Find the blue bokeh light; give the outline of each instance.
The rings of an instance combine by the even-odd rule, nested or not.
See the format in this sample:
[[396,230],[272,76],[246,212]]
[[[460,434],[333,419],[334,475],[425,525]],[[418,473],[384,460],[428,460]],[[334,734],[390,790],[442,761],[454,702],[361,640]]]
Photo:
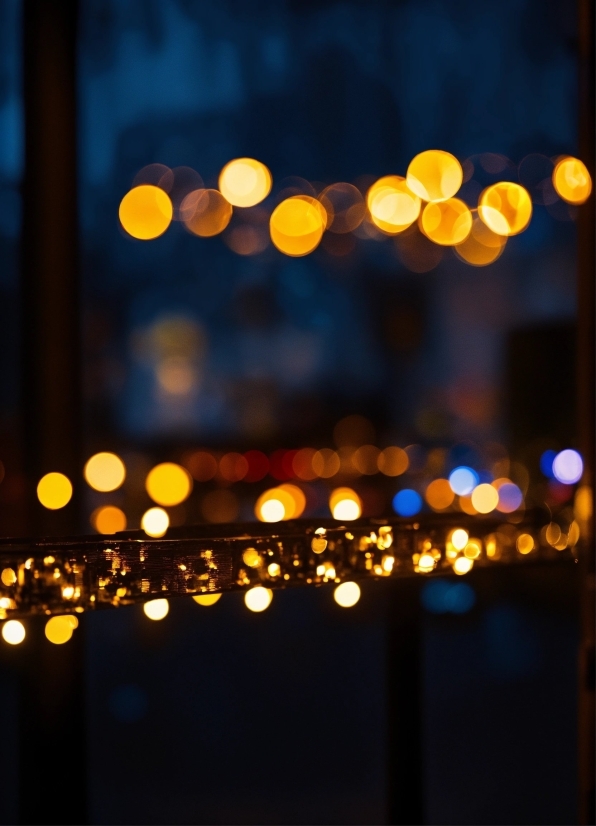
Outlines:
[[436,614],[452,613],[457,614],[464,614],[472,609],[476,601],[476,595],[473,587],[464,582],[453,582],[443,579],[433,579],[426,583],[421,593],[421,599],[423,607],[430,612]]
[[452,471],[449,477],[449,483],[452,489],[457,495],[464,496],[469,495],[479,483],[479,475],[471,468],[467,466],[459,466]]
[[422,499],[419,493],[412,489],[404,489],[395,494],[393,501],[393,508],[398,515],[406,517],[412,516],[418,513],[422,507]]
[[540,469],[544,476],[550,479],[554,479],[553,466],[553,462],[556,456],[556,451],[548,449],[542,454],[540,458]]

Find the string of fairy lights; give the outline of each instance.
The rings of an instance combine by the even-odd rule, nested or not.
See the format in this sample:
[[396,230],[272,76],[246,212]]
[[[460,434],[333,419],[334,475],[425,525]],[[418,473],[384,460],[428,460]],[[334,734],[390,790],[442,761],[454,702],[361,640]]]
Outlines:
[[[457,196],[464,181],[464,169],[456,156],[441,150],[428,150],[413,157],[405,176],[387,175],[364,186],[343,182],[316,187],[306,182],[284,188],[273,200],[270,214],[259,208],[272,193],[273,177],[263,162],[250,158],[233,159],[220,172],[217,189],[207,188],[195,170],[152,164],[140,171],[120,203],[119,216],[123,231],[137,240],[150,241],[164,234],[175,220],[193,235],[208,238],[225,233],[229,248],[241,255],[256,255],[271,244],[286,256],[301,257],[316,251],[326,233],[376,239],[405,235],[414,228],[437,247],[451,247],[460,259],[476,267],[491,264],[502,254],[508,239],[526,230],[532,218],[532,196],[522,184],[506,180],[493,183],[482,191],[474,208]],[[548,449],[540,459],[544,475],[558,485],[554,498],[559,504],[573,500],[573,506],[535,530],[523,527],[526,485],[504,474],[488,478],[465,464],[453,468],[448,476],[430,480],[422,491],[402,486],[391,502],[397,516],[415,518],[424,507],[438,514],[458,513],[467,518],[497,513],[505,522],[494,532],[478,540],[462,527],[454,526],[440,543],[430,533],[405,554],[414,573],[427,574],[442,566],[461,576],[469,572],[477,561],[502,558],[524,558],[545,548],[547,552],[574,551],[592,507],[591,489],[580,484],[584,466],[579,452],[568,448],[556,452]],[[407,472],[410,459],[406,448],[367,444],[348,449],[314,448],[280,451],[268,456],[259,451],[218,455],[208,451],[192,451],[183,463],[167,461],[153,466],[145,476],[145,491],[154,504],[143,513],[139,523],[148,541],[167,536],[171,510],[189,499],[194,483],[219,478],[229,483],[262,481],[268,473],[281,482],[259,493],[253,511],[259,522],[278,523],[302,517],[308,506],[303,484],[316,479],[326,481],[376,473],[395,478]],[[277,584],[301,575],[306,583],[335,582],[334,599],[343,608],[353,607],[361,597],[358,583],[349,578],[362,562],[362,572],[373,577],[392,576],[402,562],[390,549],[393,541],[392,528],[386,526],[356,537],[347,529],[336,543],[322,527],[309,540],[308,557],[286,558],[280,541],[278,553],[247,547],[240,556],[236,586],[243,588],[246,607],[255,613],[267,610]],[[2,637],[10,645],[22,644],[27,632],[21,620],[7,618],[18,608],[16,596],[39,578],[60,592],[58,608],[47,607],[46,637],[54,645],[69,642],[85,609],[80,565],[49,553],[40,559],[26,558],[17,565],[5,565],[0,574]],[[170,608],[167,597],[151,597],[149,580],[139,579],[139,592],[119,578],[131,570],[115,548],[105,548],[112,568],[98,583],[98,592],[114,606],[142,597],[145,615],[153,622],[165,618]],[[557,197],[571,206],[585,203],[593,187],[588,170],[580,159],[564,156],[553,160],[550,184]],[[90,490],[111,494],[124,484],[128,472],[124,460],[114,452],[99,452],[89,458],[82,474]],[[73,481],[58,471],[45,474],[36,487],[40,505],[53,511],[66,507],[73,495]],[[331,517],[339,523],[354,522],[363,515],[363,502],[357,491],[345,483],[331,488],[327,502]],[[111,536],[127,527],[126,513],[116,504],[103,504],[92,512],[91,523],[98,535]],[[194,587],[184,590],[203,608],[217,604],[222,593]],[[344,548],[343,577],[336,561],[316,557],[336,547]],[[228,228],[235,212],[251,215],[251,221]],[[200,553],[208,568],[217,568],[209,550]]]
[[[510,237],[522,233],[530,224],[533,208],[531,195],[523,185],[509,180],[495,182],[484,189],[473,207],[457,196],[465,177],[464,169],[456,156],[442,150],[427,150],[416,155],[408,166],[405,177],[393,174],[384,176],[366,186],[343,182],[318,187],[300,179],[294,180],[271,200],[273,180],[269,169],[261,162],[252,158],[237,158],[226,164],[219,175],[218,189],[205,188],[198,173],[187,167],[171,169],[161,164],[152,164],[142,169],[120,203],[119,218],[125,233],[137,239],[147,241],[163,235],[173,221],[179,221],[191,234],[206,238],[222,234],[228,229],[234,213],[252,216],[250,220],[232,227],[225,235],[227,245],[240,255],[253,255],[264,251],[271,243],[279,252],[292,257],[306,256],[316,250],[326,233],[341,235],[357,234],[366,238],[400,237],[417,228],[424,237],[438,247],[452,248],[460,259],[473,266],[487,266],[500,257]],[[555,196],[574,206],[584,203],[591,193],[592,181],[585,164],[577,158],[564,156],[553,160],[549,184]],[[269,198],[271,211],[253,210]]]

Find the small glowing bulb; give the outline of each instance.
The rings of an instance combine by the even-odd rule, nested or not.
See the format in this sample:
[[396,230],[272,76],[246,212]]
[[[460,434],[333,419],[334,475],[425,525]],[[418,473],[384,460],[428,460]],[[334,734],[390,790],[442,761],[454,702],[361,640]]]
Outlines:
[[157,621],[165,618],[169,611],[169,604],[167,599],[163,598],[159,598],[144,603],[143,608],[145,614],[149,619]]
[[74,617],[62,615],[51,617],[46,624],[45,629],[45,635],[48,640],[54,644],[63,644],[69,641],[72,637],[75,626],[72,621]]
[[24,639],[26,634],[24,625],[19,620],[9,620],[2,625],[2,638],[8,643],[12,645],[19,645]]
[[353,607],[359,600],[361,595],[361,589],[357,583],[349,581],[339,584],[334,591],[334,598],[337,604],[345,608]]
[[272,600],[273,594],[271,590],[261,586],[255,586],[247,591],[244,598],[245,604],[248,609],[254,612],[262,612],[268,608]]
[[431,571],[435,568],[436,562],[433,556],[429,553],[423,553],[420,557],[417,564],[418,569],[423,573],[427,573]]
[[211,606],[218,602],[222,595],[220,592],[215,594],[206,594],[196,595],[192,597],[194,601],[198,604],[206,607]]
[[274,563],[269,564],[268,568],[267,568],[269,576],[274,577],[278,577],[281,573],[281,569],[279,564],[274,562]]
[[156,538],[164,536],[169,526],[169,517],[166,511],[158,507],[154,507],[146,511],[141,520],[141,526],[147,535]]
[[455,561],[453,565],[453,569],[456,574],[460,575],[464,575],[469,572],[472,568],[474,563],[473,560],[468,558],[464,556],[465,557],[458,557]]
[[385,555],[382,559],[382,566],[383,570],[387,573],[391,573],[393,569],[395,561],[394,557],[390,555]]
[[457,528],[452,532],[450,540],[452,545],[456,550],[461,551],[466,545],[468,541],[469,535],[465,529]]

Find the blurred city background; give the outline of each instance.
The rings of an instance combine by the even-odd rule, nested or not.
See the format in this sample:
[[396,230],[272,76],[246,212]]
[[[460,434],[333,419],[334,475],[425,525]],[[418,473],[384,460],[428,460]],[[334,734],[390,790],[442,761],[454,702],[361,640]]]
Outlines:
[[[467,490],[428,485],[462,467],[474,469],[477,484],[503,479],[523,495],[523,505],[565,509],[575,490],[551,470],[554,455],[575,445],[574,346],[577,207],[558,196],[551,182],[557,157],[577,154],[577,21],[573,8],[561,0],[314,2],[309,1],[81,0],[78,68],[81,313],[85,459],[105,450],[120,456],[127,476],[115,491],[71,479],[82,495],[81,533],[138,528],[149,508],[163,504],[170,525],[254,520],[258,496],[282,482],[300,488],[305,516],[330,516],[329,495],[341,485],[355,492],[363,516],[474,509]],[[90,819],[98,823],[384,823],[386,803],[385,628],[389,589],[369,583],[352,611],[340,609],[325,590],[279,592],[263,615],[247,612],[239,595],[226,595],[209,610],[181,599],[162,622],[148,622],[140,607],[86,617]],[[442,580],[422,588],[426,823],[575,822],[575,582],[573,572],[472,572],[456,596]],[[297,194],[315,197],[341,181],[363,196],[381,175],[404,175],[412,158],[427,148],[447,150],[460,160],[465,178],[457,196],[473,210],[483,189],[501,180],[523,184],[533,200],[531,223],[482,261],[428,241],[417,227],[389,236],[365,220],[348,232],[327,232],[311,255],[285,256],[269,238],[269,216],[284,198]],[[20,195],[24,151],[21,82],[20,1],[0,0],[0,532],[26,535],[19,425],[19,291]],[[189,231],[179,212],[184,196],[201,187],[216,189],[223,166],[238,157],[256,158],[270,170],[273,189],[258,206],[235,210],[222,231],[208,238]],[[156,183],[170,169],[175,219],[163,235],[147,242],[130,237],[117,218],[123,197],[137,183]],[[149,495],[145,480],[153,467],[166,461],[185,467],[192,488],[182,501],[171,503]],[[13,821],[15,769],[10,744],[1,755],[1,822]],[[7,743],[16,744],[14,683],[6,667],[0,675],[2,728]]]

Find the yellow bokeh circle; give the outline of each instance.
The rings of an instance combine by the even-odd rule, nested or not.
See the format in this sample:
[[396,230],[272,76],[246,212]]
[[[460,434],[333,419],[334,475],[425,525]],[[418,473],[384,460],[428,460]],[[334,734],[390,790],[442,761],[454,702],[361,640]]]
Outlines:
[[61,615],[52,617],[47,622],[45,628],[45,635],[48,640],[55,644],[63,644],[67,642],[71,639],[74,629],[78,626],[78,622],[74,616]]
[[109,452],[101,452],[92,456],[87,462],[84,468],[84,476],[89,486],[98,491],[103,492],[109,492],[117,489],[123,484],[126,474],[126,469],[124,463],[116,454]]
[[474,488],[471,495],[471,500],[472,504],[478,513],[486,514],[495,510],[499,502],[499,496],[498,492],[491,484],[483,483]]
[[120,221],[125,231],[133,237],[142,240],[150,240],[156,238],[164,233],[170,225],[173,215],[173,208],[172,203],[166,192],[157,186],[149,185],[142,185],[133,188],[125,195],[120,204],[119,211]]
[[358,584],[352,581],[348,581],[340,584],[334,589],[334,601],[340,606],[346,608],[352,607],[359,601],[361,594],[361,590]]
[[262,612],[268,608],[273,598],[273,592],[269,589],[259,585],[258,585],[246,591],[244,598],[246,607],[253,612]]
[[107,505],[96,509],[91,516],[91,524],[98,533],[106,535],[112,534],[126,529],[127,523],[127,519],[125,514],[119,507],[111,505]]
[[26,633],[24,625],[19,620],[8,620],[2,624],[2,638],[8,643],[12,645],[18,645],[25,639]]
[[483,222],[495,233],[502,236],[511,236],[521,233],[529,224],[532,214],[532,204],[530,196],[526,189],[518,184],[510,182],[500,182],[485,189],[480,198],[478,209],[478,213]]
[[272,213],[270,220],[270,233],[272,241],[279,251],[289,256],[298,257],[306,255],[313,251],[321,241],[327,222],[327,214],[322,204],[316,199],[310,196],[298,195],[286,199],[279,204]]
[[[255,514],[260,521],[272,523],[297,518],[302,514],[306,506],[306,497],[298,486],[290,484],[283,484],[275,488],[269,489],[262,493],[255,506]],[[252,567],[251,562],[245,563]],[[251,560],[257,557],[251,555]],[[247,556],[250,551],[246,551]]]
[[558,195],[567,202],[578,205],[584,203],[588,198],[592,189],[592,182],[590,174],[586,166],[581,160],[571,157],[567,157],[560,160],[555,167],[552,178],[554,187]]
[[362,512],[362,503],[358,494],[352,489],[348,487],[340,487],[333,490],[330,495],[329,502],[329,507],[334,519],[341,521],[352,521],[359,518]]
[[421,216],[421,227],[426,236],[435,243],[442,246],[454,246],[463,242],[470,235],[473,220],[471,212],[464,202],[456,198],[451,198],[445,201],[428,203]]
[[406,179],[409,189],[424,201],[443,201],[453,197],[461,186],[463,179],[463,172],[461,164],[452,154],[441,150],[428,150],[415,156],[408,167]]
[[147,510],[143,515],[141,519],[141,527],[149,537],[159,538],[165,535],[169,526],[169,517],[166,511],[159,507],[154,507]]
[[260,162],[251,158],[240,158],[231,161],[225,165],[220,174],[219,181],[219,190],[226,200],[235,207],[249,207],[254,206],[266,198],[272,187],[272,177],[268,168]]
[[162,506],[175,506],[187,499],[192,490],[192,478],[186,469],[179,465],[171,462],[165,462],[154,467],[147,476],[145,485],[147,492],[153,501]]
[[403,177],[390,175],[383,177],[374,183],[367,192],[367,205],[372,222],[386,234],[396,234],[403,231],[413,224],[419,216],[421,205],[421,198],[411,191]]
[[67,505],[72,497],[73,490],[71,482],[64,474],[56,472],[52,472],[43,476],[39,482],[37,488],[37,495],[41,504],[48,509],[55,510],[60,509]]

